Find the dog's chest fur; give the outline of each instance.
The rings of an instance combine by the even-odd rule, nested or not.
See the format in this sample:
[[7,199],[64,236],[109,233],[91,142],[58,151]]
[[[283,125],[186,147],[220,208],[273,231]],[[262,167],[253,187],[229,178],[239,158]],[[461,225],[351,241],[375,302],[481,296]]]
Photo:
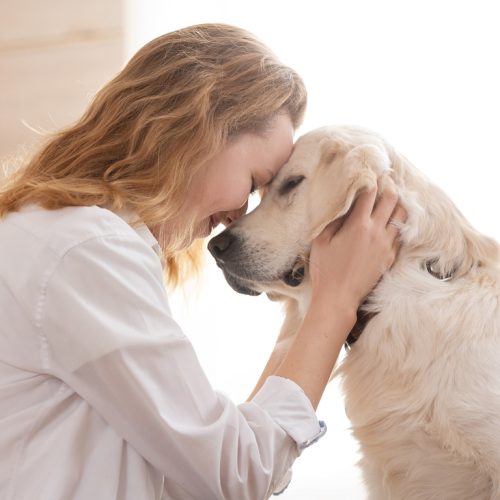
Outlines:
[[[498,300],[500,293],[499,272],[478,268],[455,281],[441,282],[421,268],[410,265],[385,277],[374,292],[369,309],[377,313],[367,324],[363,333],[347,354],[336,375],[341,376],[347,414],[351,422],[353,435],[359,442],[363,456],[361,467],[372,499],[392,498],[491,499],[492,480],[487,470],[500,466],[497,457],[487,457],[480,441],[493,430],[480,415],[489,403],[491,389],[498,386],[500,354]],[[494,412],[499,402],[498,395],[486,413]]]
[[[497,270],[477,268],[456,279],[442,281],[433,276],[419,262],[400,262],[394,270],[386,274],[370,297],[367,307],[369,319],[362,334],[347,352],[334,376],[340,376],[347,414],[351,422],[352,433],[359,443],[363,458],[360,463],[370,500],[403,499],[478,500],[500,498],[492,496],[493,483],[500,484],[500,276]],[[499,451],[490,454],[492,432]]]

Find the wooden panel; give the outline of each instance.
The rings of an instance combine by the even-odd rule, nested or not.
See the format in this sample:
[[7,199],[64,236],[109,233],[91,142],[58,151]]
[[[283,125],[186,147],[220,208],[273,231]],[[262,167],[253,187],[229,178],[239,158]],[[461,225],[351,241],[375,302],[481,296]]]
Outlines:
[[25,120],[31,127],[51,130],[66,125],[76,120],[86,107],[90,96],[122,67],[122,40],[118,39],[66,45],[48,49],[9,54],[4,54],[0,59],[0,108],[2,112],[0,116],[0,157],[14,152],[18,146],[37,138],[37,134],[25,126],[21,120]]
[[0,22],[0,47],[25,44],[29,41],[38,41],[45,38],[54,39],[77,33],[90,36],[95,32],[110,30],[119,30],[122,25],[122,0],[116,0],[2,0]]

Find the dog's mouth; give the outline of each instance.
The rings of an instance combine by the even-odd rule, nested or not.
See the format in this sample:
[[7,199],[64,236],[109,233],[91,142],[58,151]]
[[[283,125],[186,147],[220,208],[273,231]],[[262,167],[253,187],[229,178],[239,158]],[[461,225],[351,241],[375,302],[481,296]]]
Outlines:
[[[229,272],[221,266],[218,266],[223,270],[225,278],[229,285],[237,292],[245,295],[256,296],[260,295],[262,292],[256,290],[251,287],[256,283],[239,277]],[[291,287],[296,287],[301,284],[305,276],[305,267],[303,266],[297,268],[295,267],[286,272],[281,279],[285,284]],[[263,282],[260,284],[264,285],[267,284]]]
[[300,264],[302,264],[300,255],[295,260],[293,265],[287,272],[278,274],[273,276],[268,276],[262,275],[259,269],[254,270],[243,266],[237,266],[237,272],[227,266],[223,261],[216,259],[217,266],[223,271],[226,280],[233,290],[245,295],[258,296],[263,292],[254,289],[257,288],[264,289],[274,283],[281,281],[288,286],[293,287],[298,287],[303,281],[305,277],[305,266]]
[[251,288],[252,282],[236,276],[232,274],[225,269],[221,266],[218,266],[222,269],[225,278],[228,284],[237,292],[241,294],[252,296],[259,296],[262,292],[257,291]]

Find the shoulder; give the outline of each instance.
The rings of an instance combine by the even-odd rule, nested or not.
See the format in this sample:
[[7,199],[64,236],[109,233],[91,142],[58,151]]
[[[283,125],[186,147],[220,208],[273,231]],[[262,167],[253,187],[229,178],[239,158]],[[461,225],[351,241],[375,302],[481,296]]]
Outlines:
[[108,210],[94,206],[90,207],[70,207],[54,210],[48,210],[33,207],[9,214],[0,221],[0,285],[4,283],[18,301],[24,304],[26,311],[42,303],[49,283],[57,276],[61,285],[70,283],[73,288],[79,283],[92,282],[92,291],[107,284],[118,289],[122,287],[144,289],[154,287],[160,294],[164,294],[162,267],[158,256],[145,240],[120,217]]
[[21,237],[25,244],[41,245],[48,248],[60,258],[74,247],[93,239],[109,236],[119,236],[142,240],[135,231],[122,219],[110,211],[96,206],[86,207],[67,207],[55,210],[48,210],[35,206],[30,206],[21,211],[8,214],[0,223],[0,241],[3,235],[10,240],[12,244]]
[[33,207],[9,214],[0,221],[0,297],[5,304],[11,299],[14,307],[20,307],[33,323],[39,325],[49,282],[56,278],[60,293],[76,292],[74,287],[91,283],[87,288],[94,293],[106,285],[115,291],[136,286],[140,290],[153,290],[164,302],[163,277],[160,261],[151,247],[122,219],[108,210],[94,207],[68,207],[56,210],[48,210]]

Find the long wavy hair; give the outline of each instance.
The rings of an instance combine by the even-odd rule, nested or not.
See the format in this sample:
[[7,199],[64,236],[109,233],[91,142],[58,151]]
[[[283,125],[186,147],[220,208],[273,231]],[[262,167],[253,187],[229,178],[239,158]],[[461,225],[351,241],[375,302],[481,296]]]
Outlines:
[[[158,37],[140,49],[122,70],[94,96],[83,115],[76,123],[50,134],[24,163],[5,179],[0,187],[0,219],[10,212],[20,210],[24,205],[34,203],[51,210],[71,206],[105,206],[114,212],[126,208],[136,211],[148,227],[159,227],[176,215],[186,198],[190,183],[199,170],[231,140],[243,133],[265,134],[271,119],[281,112],[288,112],[296,129],[300,124],[305,111],[307,96],[304,82],[296,72],[280,62],[271,50],[251,33],[237,27],[221,24],[205,24],[186,28]],[[170,237],[163,251],[166,262],[166,282],[173,286],[199,270],[203,241],[199,241],[183,252],[178,251],[181,242],[190,240],[194,227],[194,222]]]

